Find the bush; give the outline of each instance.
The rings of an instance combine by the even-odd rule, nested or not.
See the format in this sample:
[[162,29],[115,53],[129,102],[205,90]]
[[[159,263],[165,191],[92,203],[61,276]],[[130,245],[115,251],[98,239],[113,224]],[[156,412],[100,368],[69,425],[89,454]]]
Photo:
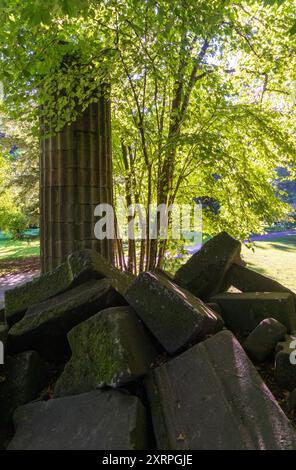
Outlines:
[[6,194],[2,194],[0,197],[0,228],[3,232],[8,233],[14,238],[22,238],[23,231],[27,228],[28,224],[28,220],[26,216],[21,212],[21,210],[14,205],[11,198]]

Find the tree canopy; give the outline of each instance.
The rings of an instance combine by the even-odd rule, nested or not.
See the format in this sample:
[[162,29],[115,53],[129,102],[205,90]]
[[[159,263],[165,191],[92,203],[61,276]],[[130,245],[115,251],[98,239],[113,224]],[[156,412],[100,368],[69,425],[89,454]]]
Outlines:
[[[279,166],[289,168],[289,178],[294,177],[295,145],[295,0],[250,0],[246,1],[196,0],[140,0],[72,1],[10,0],[2,2],[3,27],[0,33],[1,63],[0,73],[5,92],[4,107],[10,116],[34,122],[42,112],[54,133],[71,121],[92,101],[102,82],[109,83],[111,91],[115,196],[126,196],[127,202],[147,204],[158,203],[190,202],[195,198],[209,201],[220,209],[212,211],[210,203],[204,210],[204,228],[209,234],[225,229],[241,239],[288,214],[291,208],[280,199],[272,184],[277,177],[276,171]],[[144,249],[147,256],[147,266],[153,265],[158,253],[161,259],[165,248],[162,243],[151,241]]]

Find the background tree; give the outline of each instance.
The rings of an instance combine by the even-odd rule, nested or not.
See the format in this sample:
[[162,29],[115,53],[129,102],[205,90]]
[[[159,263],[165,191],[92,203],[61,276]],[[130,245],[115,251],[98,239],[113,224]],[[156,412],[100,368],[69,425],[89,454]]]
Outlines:
[[38,139],[32,133],[32,124],[26,121],[17,120],[11,120],[2,110],[0,129],[1,129],[0,140],[0,166],[1,176],[0,189],[1,207],[0,228],[5,231],[17,237],[21,237],[22,231],[31,225],[39,225],[39,146]]
[[[293,178],[295,154],[295,111],[293,102],[295,75],[295,48],[293,35],[295,22],[294,1],[263,1],[164,1],[113,0],[105,2],[85,1],[81,3],[61,1],[51,2],[50,8],[38,0],[23,1],[4,2],[5,27],[0,34],[2,75],[6,93],[6,104],[15,115],[21,111],[29,119],[39,113],[39,106],[46,103],[44,119],[50,119],[54,131],[61,129],[65,123],[75,120],[77,106],[86,110],[94,91],[107,76],[111,84],[113,107],[113,149],[115,165],[114,190],[116,195],[123,195],[128,203],[142,203],[146,208],[151,203],[162,203],[168,206],[174,202],[192,202],[193,198],[206,198],[219,206],[219,210],[204,209],[204,228],[209,234],[224,229],[242,239],[276,219],[286,216],[290,209],[277,195],[272,186],[277,166],[289,166]],[[127,267],[132,271],[163,265],[167,243],[148,238],[140,243],[129,241]],[[71,61],[64,69],[59,66],[66,54],[75,52],[80,62]],[[58,89],[59,99],[53,99]],[[147,234],[150,222],[147,215]],[[125,263],[122,252],[120,259]]]

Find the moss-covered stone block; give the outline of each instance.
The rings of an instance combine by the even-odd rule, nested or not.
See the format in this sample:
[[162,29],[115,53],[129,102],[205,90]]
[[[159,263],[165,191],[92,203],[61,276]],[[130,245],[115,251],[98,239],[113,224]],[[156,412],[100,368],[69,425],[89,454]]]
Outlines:
[[5,292],[5,316],[7,323],[11,326],[20,320],[23,316],[26,310],[32,305],[41,302],[58,294],[64,291],[71,286],[72,280],[72,274],[68,263],[64,263],[52,272],[40,276],[26,283]]
[[15,353],[29,348],[33,348],[49,359],[57,359],[64,353],[68,351],[67,333],[74,327],[99,311],[108,307],[127,304],[122,296],[113,288],[110,281],[106,279],[100,280],[91,280],[48,300],[32,306],[27,311],[24,317],[9,330],[9,339],[11,348]]
[[111,280],[113,286],[119,293],[123,294],[134,279],[132,274],[120,271],[101,255],[97,251],[86,249],[71,253],[68,258],[68,260],[71,270],[73,278],[73,282],[80,282],[90,278],[91,277],[99,279],[105,277]]
[[116,268],[101,255],[94,250],[87,249],[74,252],[68,256],[67,261],[59,266],[52,272],[46,273],[29,282],[5,292],[5,315],[7,323],[11,326],[17,322],[23,317],[26,310],[33,305],[53,297],[93,278],[96,279],[108,278],[115,290],[120,293],[124,293],[134,278],[132,274],[125,273]]
[[155,358],[156,352],[139,320],[131,308],[123,306],[104,310],[72,329],[68,334],[68,339],[72,353],[72,356],[55,386],[54,395],[59,396],[72,395],[89,391],[106,386],[113,387],[118,387],[126,385],[144,376]]

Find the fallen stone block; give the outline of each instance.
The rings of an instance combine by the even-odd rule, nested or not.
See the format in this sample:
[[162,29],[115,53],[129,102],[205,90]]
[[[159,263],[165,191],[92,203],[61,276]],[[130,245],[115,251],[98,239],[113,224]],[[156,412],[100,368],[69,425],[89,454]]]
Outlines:
[[287,328],[276,320],[272,318],[270,318],[262,321],[249,335],[244,343],[244,347],[250,356],[260,362],[266,360],[273,352],[278,342],[284,340],[287,332]]
[[86,249],[69,254],[67,261],[59,266],[53,271],[42,275],[31,281],[6,292],[5,295],[5,312],[6,320],[11,327],[23,317],[26,310],[31,306],[53,297],[91,279],[101,279],[105,277],[109,278],[112,282],[114,289],[121,293],[125,291],[134,278],[133,275],[123,272],[113,266],[102,256],[94,250]]
[[30,348],[33,348],[49,359],[55,359],[60,357],[60,355],[68,351],[67,333],[75,326],[93,315],[99,311],[108,307],[127,304],[121,295],[111,286],[110,280],[103,279],[101,280],[91,280],[48,300],[32,306],[27,311],[24,317],[9,330],[9,340],[12,351],[17,352]]
[[125,297],[130,304],[147,327],[169,354],[173,354],[190,344],[202,339],[207,335],[212,333],[217,330],[218,319],[216,314],[206,306],[203,302],[181,287],[177,286],[164,276],[150,272],[146,272],[139,275],[126,292]]
[[220,288],[223,282],[224,277],[231,264],[240,257],[241,243],[233,238],[225,232],[221,233],[212,238],[177,271],[174,278],[175,283],[185,288],[198,297],[206,300],[216,293],[220,292]]
[[294,302],[296,299],[296,295],[292,291],[287,288],[283,286],[278,282],[272,279],[250,269],[244,266],[233,263],[230,267],[224,279],[223,283],[223,287],[221,291],[227,290],[231,286],[233,286],[239,290],[243,292],[285,292],[290,293],[294,298]]
[[7,323],[11,326],[20,320],[24,315],[27,308],[33,304],[41,302],[62,292],[69,288],[72,282],[72,278],[71,271],[67,263],[63,263],[52,272],[44,274],[39,277],[5,292],[5,316]]
[[287,401],[286,399],[286,403],[287,411],[290,412],[294,410],[296,410],[296,388],[290,392]]
[[296,340],[295,332],[291,332],[293,333],[289,335],[285,335],[285,339],[279,342],[278,342],[275,348],[275,354],[284,349],[289,348],[292,342]]
[[159,275],[166,278],[168,280],[172,282],[174,282],[174,276],[170,273],[158,267],[156,267],[152,269],[151,268],[150,272],[155,273],[158,275]]
[[205,304],[207,305],[207,306],[216,313],[220,315],[221,317],[221,309],[218,303],[210,302],[209,302]]
[[37,402],[26,405],[17,409],[14,415],[14,421],[16,433],[9,445],[7,450],[139,450],[147,448],[147,441],[145,409],[138,398],[112,390],[94,391],[74,396],[52,399],[45,402]]
[[97,252],[89,249],[85,249],[73,253],[68,256],[68,261],[73,278],[73,283],[84,281],[93,278],[102,279],[100,278],[106,277],[112,281],[112,285],[119,293],[123,294],[134,279],[136,277],[130,273],[120,271],[101,255]]
[[282,342],[277,345],[277,352],[275,358],[275,379],[277,383],[280,387],[285,389],[291,391],[296,387],[296,353],[295,355],[296,347],[296,338],[291,337],[288,341]]
[[10,422],[13,413],[16,408],[36,398],[44,383],[46,372],[45,364],[40,357],[35,351],[27,351],[15,356],[6,358],[3,373],[4,379],[0,384],[0,420],[1,424],[6,424]]
[[68,339],[72,353],[72,356],[56,384],[54,392],[55,397],[82,393],[106,386],[113,387],[118,387],[126,385],[144,376],[156,356],[156,352],[138,318],[130,307],[123,306],[103,310],[74,328],[68,334]]
[[5,323],[0,323],[0,340],[3,344],[4,348],[5,348],[7,343],[8,329],[8,325]]
[[229,293],[219,294],[213,297],[211,301],[216,302],[220,305],[223,319],[226,325],[230,330],[244,334],[249,334],[263,320],[267,318],[274,318],[286,327],[289,332],[296,328],[296,317],[294,301],[292,294],[280,292],[263,293],[253,292],[251,293]]
[[158,449],[175,450],[215,450],[296,449],[296,435],[294,429],[234,336],[228,331],[223,331],[197,345],[160,367],[152,371],[146,383]]
[[5,320],[5,315],[4,300],[2,300],[4,301],[0,300],[0,322],[4,322]]

